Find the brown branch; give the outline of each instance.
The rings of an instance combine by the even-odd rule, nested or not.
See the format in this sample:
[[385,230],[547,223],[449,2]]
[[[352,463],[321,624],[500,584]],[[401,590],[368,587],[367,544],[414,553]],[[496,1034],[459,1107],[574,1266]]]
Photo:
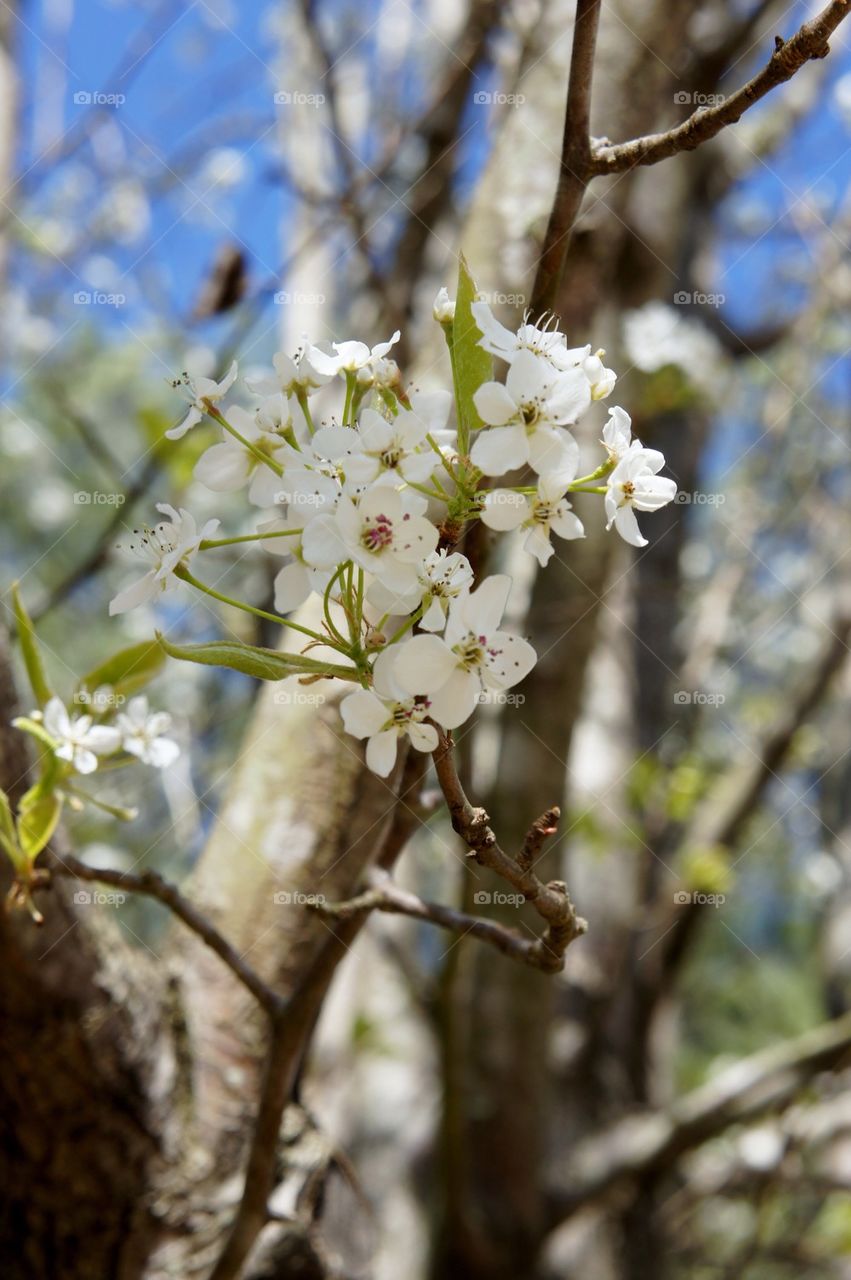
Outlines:
[[777,46],[767,65],[747,83],[716,106],[695,111],[684,122],[665,132],[649,135],[620,144],[600,146],[593,153],[588,177],[620,173],[640,165],[651,165],[701,145],[741,118],[744,113],[776,87],[792,78],[807,61],[826,57],[829,51],[829,37],[851,11],[851,0],[832,0],[815,18],[801,26],[798,32],[785,43],[777,36]]
[[90,867],[69,854],[63,854],[61,858],[55,854],[48,868],[50,878],[65,876],[79,880],[106,884],[150,897],[162,903],[212,950],[217,954],[224,963],[270,1015],[280,1012],[283,1005],[282,1000],[204,915],[174,886],[152,870],[136,874],[105,868]]
[[851,1013],[741,1060],[704,1085],[687,1094],[665,1110],[630,1117],[580,1143],[571,1154],[568,1186],[555,1196],[556,1222],[620,1184],[670,1168],[679,1157],[730,1127],[770,1110],[785,1108],[817,1072],[839,1069],[848,1059],[851,1043]]
[[524,896],[547,924],[544,935],[533,944],[532,957],[525,961],[547,972],[560,972],[564,967],[564,955],[570,943],[587,931],[587,922],[577,916],[565,884],[561,881],[542,882],[527,863],[535,856],[545,836],[553,831],[556,811],[551,809],[534,823],[526,837],[520,857],[512,858],[499,846],[485,811],[472,805],[464,792],[455,764],[451,736],[439,730],[439,744],[433,755],[438,780],[449,810],[453,828],[463,838],[476,862],[498,874]]
[[590,136],[590,104],[596,41],[602,0],[577,0],[566,107],[558,181],[533,288],[530,309],[534,315],[554,308],[559,291],[572,229],[586,188],[593,173],[593,159]]
[[399,914],[444,928],[463,937],[472,936],[493,946],[504,954],[531,967],[550,972],[554,966],[552,953],[544,953],[538,940],[524,937],[517,931],[492,920],[472,915],[441,904],[427,901],[396,885],[386,876],[374,877],[371,887],[345,902],[318,904],[312,908],[324,916],[343,920],[375,910],[391,914]]

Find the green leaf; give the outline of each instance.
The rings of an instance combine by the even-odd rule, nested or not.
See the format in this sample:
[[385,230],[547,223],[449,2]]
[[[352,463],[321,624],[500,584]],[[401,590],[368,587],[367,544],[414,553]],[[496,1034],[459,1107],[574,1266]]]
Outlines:
[[158,641],[142,641],[119,651],[84,675],[78,688],[92,693],[101,686],[110,686],[117,694],[130,695],[148,683],[164,662],[165,655]]
[[469,450],[471,432],[482,427],[483,423],[476,410],[473,399],[475,393],[483,383],[493,378],[493,362],[491,356],[479,344],[482,334],[473,317],[471,307],[477,296],[477,288],[462,254],[459,261],[459,272],[452,334],[451,353],[457,403],[459,452],[465,455]]
[[12,589],[14,607],[18,630],[18,637],[27,673],[34,697],[39,705],[43,707],[49,700],[52,694],[45,672],[34,627],[21,598],[17,582]]
[[54,791],[41,792],[40,784],[28,791],[21,803],[18,819],[18,837],[21,849],[29,861],[33,861],[48,843],[56,828],[61,813],[62,802]]
[[293,675],[315,675],[333,677],[358,681],[357,668],[340,666],[305,657],[237,642],[219,642],[182,646],[172,644],[159,635],[159,642],[166,653],[178,659],[236,670],[260,680],[277,681]]
[[17,842],[17,832],[9,801],[5,792],[0,788],[0,844],[7,854],[15,867],[19,868],[24,860]]

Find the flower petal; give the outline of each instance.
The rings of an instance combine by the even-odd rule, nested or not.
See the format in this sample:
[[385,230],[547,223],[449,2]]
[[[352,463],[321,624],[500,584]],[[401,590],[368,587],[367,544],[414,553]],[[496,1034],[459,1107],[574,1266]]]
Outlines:
[[394,729],[381,732],[369,739],[366,752],[366,762],[369,768],[379,776],[386,777],[391,773],[396,760],[399,734]]
[[418,635],[400,645],[395,667],[395,676],[400,686],[409,694],[429,694],[444,686],[458,666],[457,658],[443,640],[434,635]]
[[520,467],[529,460],[529,443],[525,429],[521,426],[503,426],[481,431],[474,441],[471,452],[472,462],[486,475],[497,476]]

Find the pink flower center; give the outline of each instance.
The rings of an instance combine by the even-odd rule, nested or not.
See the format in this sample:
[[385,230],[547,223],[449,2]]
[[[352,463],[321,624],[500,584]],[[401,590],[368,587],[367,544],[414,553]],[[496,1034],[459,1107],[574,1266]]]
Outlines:
[[374,520],[365,524],[361,536],[362,543],[367,550],[374,553],[380,552],[393,544],[393,520],[380,513]]

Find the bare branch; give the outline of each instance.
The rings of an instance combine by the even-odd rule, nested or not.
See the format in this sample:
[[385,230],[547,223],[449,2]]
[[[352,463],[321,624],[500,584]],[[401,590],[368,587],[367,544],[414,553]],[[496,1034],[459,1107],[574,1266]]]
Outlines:
[[90,867],[69,854],[63,854],[61,860],[56,854],[48,869],[51,877],[67,876],[83,881],[107,884],[153,898],[164,905],[209,947],[213,950],[268,1013],[275,1014],[282,1006],[281,1000],[252,967],[219,932],[211,922],[174,886],[152,870],[136,874],[105,868]]
[[532,294],[530,309],[533,314],[552,309],[555,304],[563,272],[571,232],[586,188],[593,173],[589,122],[594,60],[601,5],[601,0],[577,0],[565,118],[557,188],[549,219]]
[[347,902],[318,904],[312,908],[327,917],[345,919],[375,910],[391,914],[399,914],[444,928],[461,936],[472,936],[493,946],[503,953],[534,968],[552,971],[552,955],[543,953],[538,940],[524,937],[517,931],[492,920],[468,914],[442,904],[425,901],[418,896],[395,885],[388,876],[374,877],[372,886]]
[[533,944],[533,958],[525,961],[547,972],[560,972],[564,967],[564,954],[569,944],[588,930],[586,921],[577,916],[565,884],[557,879],[544,884],[527,865],[538,850],[546,835],[553,832],[556,810],[551,809],[534,823],[526,837],[520,857],[515,860],[501,849],[484,810],[473,806],[465,794],[456,769],[451,736],[439,730],[439,744],[433,755],[437,776],[449,809],[453,828],[464,840],[476,862],[494,871],[521,893],[547,924],[544,935]]
[[557,1197],[559,1219],[620,1184],[671,1166],[680,1156],[730,1127],[771,1109],[786,1107],[817,1072],[836,1069],[847,1061],[851,1047],[851,1013],[815,1028],[794,1039],[774,1045],[734,1064],[704,1085],[682,1097],[666,1110],[630,1117],[579,1144],[570,1156],[570,1183]]
[[665,132],[649,135],[617,145],[600,147],[593,152],[589,176],[602,176],[626,171],[640,165],[651,165],[687,150],[693,150],[739,120],[744,113],[773,89],[792,78],[807,61],[826,57],[829,51],[829,37],[851,11],[851,0],[832,0],[815,18],[804,24],[794,36],[786,42],[776,36],[776,49],[766,66],[741,88],[716,106],[696,111],[679,125]]

